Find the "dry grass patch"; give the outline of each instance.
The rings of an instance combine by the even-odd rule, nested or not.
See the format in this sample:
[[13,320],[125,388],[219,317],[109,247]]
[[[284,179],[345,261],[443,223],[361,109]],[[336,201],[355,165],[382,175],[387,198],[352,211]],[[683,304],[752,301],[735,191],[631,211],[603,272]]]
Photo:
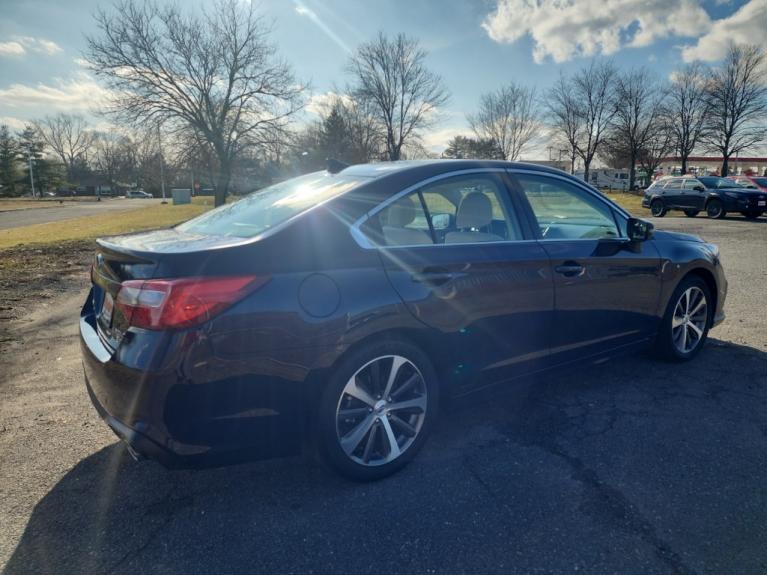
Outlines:
[[166,204],[126,211],[94,215],[57,222],[38,224],[5,230],[0,230],[0,250],[16,246],[24,246],[46,244],[56,244],[62,242],[78,240],[86,240],[104,236],[120,234],[143,230],[165,228],[178,224],[202,213],[211,207],[193,204],[176,206]]

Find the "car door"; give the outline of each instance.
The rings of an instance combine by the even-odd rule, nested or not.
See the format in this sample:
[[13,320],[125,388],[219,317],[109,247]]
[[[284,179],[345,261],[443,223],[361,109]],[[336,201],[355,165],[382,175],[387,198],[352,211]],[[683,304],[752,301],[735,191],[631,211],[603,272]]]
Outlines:
[[616,212],[599,194],[559,176],[516,170],[512,172],[516,190],[527,200],[528,214],[539,233],[539,241],[549,256],[552,264],[555,290],[555,310],[551,341],[552,359],[557,363],[566,362],[628,345],[651,337],[657,328],[657,311],[661,286],[659,253],[652,241],[630,242],[625,238],[626,218]]
[[664,187],[662,194],[665,205],[670,208],[682,207],[683,201],[683,178],[674,178],[669,180]]
[[705,203],[705,188],[701,182],[694,178],[685,178],[683,183],[681,195],[680,207],[687,209],[702,210]]
[[553,314],[553,282],[547,253],[534,239],[526,219],[519,217],[509,196],[504,171],[442,176],[402,193],[380,206],[361,227],[361,232],[376,245],[391,283],[411,313],[440,336],[442,350],[449,359],[448,374],[452,378],[471,381],[470,385],[484,379],[464,376],[484,371],[499,377],[522,374],[538,368],[548,355],[548,336]]

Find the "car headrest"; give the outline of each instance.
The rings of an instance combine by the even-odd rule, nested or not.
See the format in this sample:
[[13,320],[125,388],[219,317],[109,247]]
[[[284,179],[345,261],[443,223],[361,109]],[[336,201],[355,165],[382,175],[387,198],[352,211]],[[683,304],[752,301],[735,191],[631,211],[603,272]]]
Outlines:
[[416,217],[416,208],[412,196],[407,196],[399,199],[390,206],[388,210],[388,214],[387,225],[394,227],[404,227],[413,222]]
[[456,225],[458,229],[471,228],[479,228],[487,226],[492,222],[492,205],[489,199],[485,194],[478,192],[471,192],[462,199],[456,214]]

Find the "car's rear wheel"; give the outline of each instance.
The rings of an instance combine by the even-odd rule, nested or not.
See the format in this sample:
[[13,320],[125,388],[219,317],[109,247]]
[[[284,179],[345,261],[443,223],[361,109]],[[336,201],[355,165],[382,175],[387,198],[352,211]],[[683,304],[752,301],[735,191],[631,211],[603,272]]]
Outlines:
[[325,463],[342,475],[354,480],[367,481],[383,478],[397,471],[413,459],[426,440],[436,414],[439,393],[436,374],[427,356],[413,344],[405,341],[385,341],[365,345],[345,358],[333,373],[321,398],[317,420],[318,449]]
[[688,217],[695,217],[699,214],[699,210],[691,209],[687,209],[689,210],[684,210],[684,214]]
[[721,200],[716,199],[712,199],[707,203],[706,207],[707,217],[714,219],[720,219],[726,216],[726,212],[722,203]]
[[650,206],[651,212],[654,217],[662,217],[666,215],[667,210],[664,203],[661,199],[656,198],[651,202]]
[[656,342],[656,350],[661,356],[671,360],[684,361],[691,359],[698,353],[705,343],[711,323],[711,317],[714,311],[713,306],[713,300],[707,285],[702,279],[696,276],[689,276],[682,280],[675,290],[670,300],[665,313]]

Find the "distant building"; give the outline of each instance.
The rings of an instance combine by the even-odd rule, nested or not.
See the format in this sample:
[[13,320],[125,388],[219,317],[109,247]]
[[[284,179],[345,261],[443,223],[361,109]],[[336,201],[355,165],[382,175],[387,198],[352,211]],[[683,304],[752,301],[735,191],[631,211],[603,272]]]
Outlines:
[[[729,170],[731,175],[764,175],[767,168],[767,157],[731,157],[729,161]],[[688,160],[688,173],[698,175],[719,175],[724,158],[711,156],[691,156]],[[655,176],[668,175],[681,175],[681,158],[675,157],[664,158]]]

